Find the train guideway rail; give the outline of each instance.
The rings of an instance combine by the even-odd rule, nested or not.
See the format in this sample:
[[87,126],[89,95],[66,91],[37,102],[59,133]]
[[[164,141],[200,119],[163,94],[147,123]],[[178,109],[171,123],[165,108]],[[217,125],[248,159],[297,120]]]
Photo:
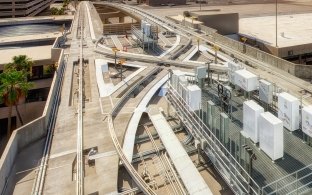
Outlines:
[[208,186],[200,174],[190,158],[172,130],[170,126],[165,118],[162,114],[158,112],[154,113],[150,110],[148,113],[150,118],[164,145],[172,161],[184,184],[188,191],[192,195],[212,195],[212,193]]

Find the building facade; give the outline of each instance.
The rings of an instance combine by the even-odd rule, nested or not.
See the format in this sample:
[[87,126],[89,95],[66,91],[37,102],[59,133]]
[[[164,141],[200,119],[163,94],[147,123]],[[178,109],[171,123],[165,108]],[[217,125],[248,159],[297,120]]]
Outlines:
[[29,16],[34,16],[49,7],[50,5],[51,4],[55,2],[55,0],[1,0],[0,3],[0,18],[22,17]]
[[[33,87],[29,90],[27,96],[23,98],[19,101],[18,108],[24,123],[25,124],[41,116],[49,93],[51,84],[53,79],[55,65],[56,61],[52,59],[51,54],[51,46],[36,46],[32,47],[13,49],[5,49],[1,52],[7,57],[0,59],[0,73],[3,71],[4,65],[10,62],[12,57],[18,55],[26,55],[32,59],[34,63],[32,67],[32,73],[29,79],[29,81],[33,83]],[[9,109],[3,102],[0,102],[0,139],[6,135]],[[22,125],[17,117],[17,113],[15,108],[13,108],[12,113],[12,130],[16,129]]]
[[186,0],[146,0],[146,4],[150,6],[154,6],[167,5],[184,5],[186,4]]

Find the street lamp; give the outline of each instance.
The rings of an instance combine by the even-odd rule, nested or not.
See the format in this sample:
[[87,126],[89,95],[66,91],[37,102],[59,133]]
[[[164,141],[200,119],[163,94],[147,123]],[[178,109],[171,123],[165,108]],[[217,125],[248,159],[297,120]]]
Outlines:
[[194,29],[194,19],[197,19],[197,17],[193,16],[191,16],[192,22],[192,26]]
[[246,53],[246,44],[247,38],[246,37],[242,37],[241,39],[243,42],[243,53]]
[[217,53],[220,49],[219,46],[215,45],[214,44],[213,49],[215,52],[215,64],[217,64]]
[[123,80],[123,73],[122,75],[123,71],[123,64],[124,64],[126,60],[124,59],[120,59],[119,63],[118,64],[120,65],[120,69],[121,81]]
[[201,39],[197,38],[197,43],[198,49],[197,47],[197,52],[199,55],[199,46],[200,40]]
[[121,51],[117,48],[115,47],[113,48],[112,49],[113,53],[114,51],[115,59],[115,69],[118,69],[116,67],[117,55],[116,55],[118,51]]

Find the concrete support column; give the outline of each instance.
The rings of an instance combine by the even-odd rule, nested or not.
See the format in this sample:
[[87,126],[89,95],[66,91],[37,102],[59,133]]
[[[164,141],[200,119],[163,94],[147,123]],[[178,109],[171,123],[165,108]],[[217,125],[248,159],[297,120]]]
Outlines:
[[119,23],[124,23],[125,18],[122,16],[120,17],[119,18]]
[[302,55],[300,53],[299,58],[299,64],[302,64]]
[[15,18],[15,0],[12,0],[12,17]]

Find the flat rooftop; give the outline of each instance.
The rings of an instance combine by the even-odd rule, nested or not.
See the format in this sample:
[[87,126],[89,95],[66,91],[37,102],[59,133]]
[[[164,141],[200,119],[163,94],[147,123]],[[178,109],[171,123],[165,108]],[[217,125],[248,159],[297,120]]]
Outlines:
[[55,22],[70,21],[75,17],[72,15],[62,15],[60,16],[43,16],[27,17],[9,18],[5,18],[0,20],[0,26],[12,25],[23,24],[35,24],[40,23]]
[[48,46],[40,46],[21,48],[17,48],[1,50],[0,51],[1,52],[0,65],[6,64],[10,62],[14,56],[21,55],[26,55],[34,61],[38,61],[42,60],[51,59],[51,45],[46,45]]
[[47,40],[54,40],[58,37],[62,35],[62,33],[60,32],[55,32],[51,33],[47,32],[49,33],[44,33],[33,35],[14,36],[1,37],[1,33],[0,36],[0,46],[4,45],[17,44],[21,44],[30,43]]
[[198,16],[214,15],[220,15],[235,14],[239,14],[236,12],[230,12],[219,9],[208,9],[210,10],[195,11],[191,11],[191,14],[194,14]]
[[[306,13],[303,14],[279,15],[277,19],[278,29],[278,39],[277,43],[278,47],[289,47],[299,45],[308,44],[312,44],[312,27],[312,13]],[[276,27],[275,20],[275,16],[263,16],[265,17],[243,18],[239,20],[239,27],[240,25],[239,33],[244,34],[248,36],[253,37],[260,41],[266,43],[264,44],[275,46],[276,33],[275,31]]]
[[[275,16],[275,3],[254,4],[238,5],[226,5],[212,6],[208,3],[209,4],[202,4],[201,10],[215,10],[220,9],[222,13],[239,13],[239,17],[242,18],[262,16]],[[150,12],[157,15],[167,16],[178,15],[183,15],[183,11],[191,11],[189,12],[199,11],[199,5],[195,6],[187,6],[189,5],[168,7],[169,6],[153,7],[138,5],[145,9],[149,9]],[[278,12],[283,14],[294,13],[292,14],[312,13],[312,6],[310,5],[299,4],[298,1],[294,2],[290,1],[286,3],[279,3],[278,8]]]

